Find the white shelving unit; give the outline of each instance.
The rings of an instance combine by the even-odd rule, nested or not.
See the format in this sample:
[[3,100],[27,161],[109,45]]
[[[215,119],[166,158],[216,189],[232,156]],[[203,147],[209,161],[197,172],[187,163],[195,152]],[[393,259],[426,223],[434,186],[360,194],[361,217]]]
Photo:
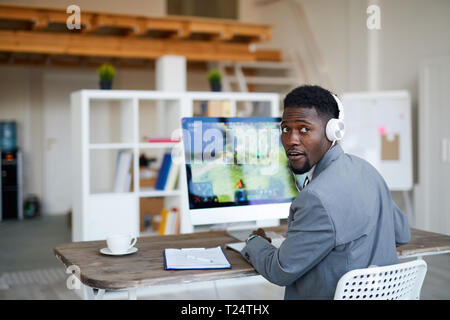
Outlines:
[[[160,155],[180,145],[176,143],[148,143],[142,140],[142,136],[168,136],[181,127],[181,118],[192,116],[194,112],[194,106],[200,102],[216,100],[231,102],[232,115],[239,115],[248,112],[248,102],[256,103],[254,108],[257,116],[279,116],[279,95],[272,93],[234,93],[212,92],[175,92],[119,90],[81,90],[71,94],[72,122],[72,178],[73,184],[72,241],[102,240],[113,233],[128,233],[140,237],[139,228],[140,209],[139,199],[143,197],[164,197],[166,207],[178,206],[181,213],[181,232],[185,233],[195,231],[189,221],[186,177],[184,173],[185,167],[181,166],[178,186],[178,190],[164,191],[139,187],[139,155],[144,151],[153,152]],[[114,179],[117,157],[117,153],[122,150],[129,150],[132,154],[132,192],[114,192]]]

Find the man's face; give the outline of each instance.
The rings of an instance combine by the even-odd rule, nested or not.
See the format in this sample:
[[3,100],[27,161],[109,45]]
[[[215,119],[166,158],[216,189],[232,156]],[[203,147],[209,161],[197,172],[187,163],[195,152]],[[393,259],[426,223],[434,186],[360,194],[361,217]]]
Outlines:
[[315,108],[292,107],[284,108],[281,125],[281,140],[287,156],[289,160],[289,166],[295,174],[302,174],[307,172],[321,159],[331,146],[331,142],[326,138],[325,131],[326,122],[320,118]]

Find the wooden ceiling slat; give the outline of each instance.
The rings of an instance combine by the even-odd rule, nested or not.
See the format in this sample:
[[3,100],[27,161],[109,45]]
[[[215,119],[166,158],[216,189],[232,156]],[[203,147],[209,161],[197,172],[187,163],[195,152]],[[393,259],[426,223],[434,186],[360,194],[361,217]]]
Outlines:
[[89,34],[74,34],[39,32],[23,31],[12,31],[0,30],[0,51],[9,52],[26,52],[46,54],[62,54],[88,56],[96,56],[126,58],[132,58],[155,59],[167,54],[185,55],[188,60],[205,61],[236,60],[249,61],[256,60],[256,54],[249,51],[247,44],[215,42],[205,41],[163,40],[153,39],[131,38],[116,36],[100,36]]
[[[270,37],[270,26],[261,24],[251,24],[221,19],[182,17],[168,17],[164,18],[158,17],[155,18],[147,17],[93,12],[81,11],[81,24],[90,31],[94,30],[98,27],[114,27],[135,30],[140,34],[146,33],[141,29],[146,28],[154,30],[168,31],[173,31],[179,34],[201,33],[225,35],[221,38],[227,40],[235,35],[244,36],[248,36],[250,42],[259,41],[267,41]],[[60,9],[40,8],[9,5],[0,4],[0,19],[35,21],[47,21],[51,23],[56,23],[65,24],[69,15],[64,10]]]
[[[81,11],[81,31],[66,30],[58,25],[65,24],[69,16],[64,9],[43,8],[0,4],[0,20],[9,21],[13,20],[32,22],[28,25],[31,30],[17,29],[25,27],[21,26],[5,29],[0,29],[0,51],[54,55],[65,55],[107,57],[122,59],[155,59],[167,54],[184,55],[189,61],[249,61],[258,60],[265,55],[249,49],[250,43],[270,40],[271,34],[269,25],[241,23],[236,21],[205,18],[196,18],[171,16],[155,18],[138,16]],[[273,60],[275,55],[265,54]],[[122,31],[114,33],[113,29]]]

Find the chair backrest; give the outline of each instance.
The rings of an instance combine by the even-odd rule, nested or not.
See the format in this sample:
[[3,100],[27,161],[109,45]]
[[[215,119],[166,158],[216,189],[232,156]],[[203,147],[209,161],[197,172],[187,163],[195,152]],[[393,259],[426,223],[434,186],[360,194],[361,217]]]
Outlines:
[[420,298],[420,293],[427,269],[427,265],[425,261],[420,259],[409,262],[386,266],[352,270],[343,275],[338,282],[334,298],[336,300],[414,300]]

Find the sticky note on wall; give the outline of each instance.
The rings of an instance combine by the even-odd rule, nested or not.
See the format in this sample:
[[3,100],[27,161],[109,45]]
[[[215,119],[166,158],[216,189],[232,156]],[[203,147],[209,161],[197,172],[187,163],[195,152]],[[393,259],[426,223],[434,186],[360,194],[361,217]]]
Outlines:
[[397,134],[382,134],[384,135],[380,135],[381,139],[381,160],[399,160],[399,153],[400,142],[399,144],[400,136]]

